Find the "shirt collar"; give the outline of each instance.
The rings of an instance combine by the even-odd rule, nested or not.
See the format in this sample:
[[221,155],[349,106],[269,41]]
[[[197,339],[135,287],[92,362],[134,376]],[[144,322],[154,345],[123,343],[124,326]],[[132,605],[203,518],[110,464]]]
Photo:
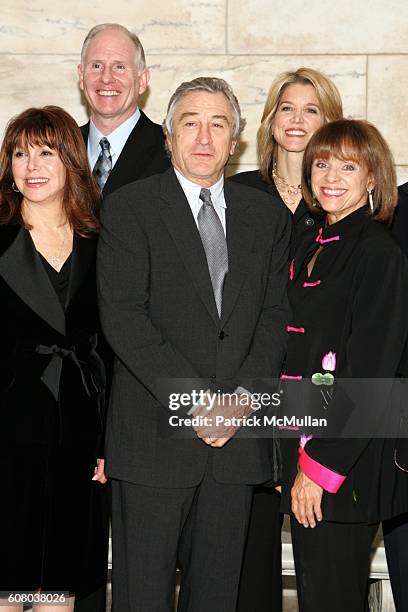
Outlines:
[[110,144],[112,159],[117,158],[120,154],[130,134],[140,118],[141,114],[140,109],[136,108],[135,112],[124,122],[109,134],[107,135],[102,134],[95,125],[91,117],[90,121],[88,143],[88,150],[90,158],[95,158],[97,159],[100,153],[100,140],[105,137],[107,138]]
[[[178,170],[174,168],[175,173],[188,199],[192,198],[195,200],[199,201],[199,197],[202,186],[188,179]],[[225,208],[227,207],[224,195],[224,176],[221,176],[219,180],[208,188],[211,193],[212,204]]]

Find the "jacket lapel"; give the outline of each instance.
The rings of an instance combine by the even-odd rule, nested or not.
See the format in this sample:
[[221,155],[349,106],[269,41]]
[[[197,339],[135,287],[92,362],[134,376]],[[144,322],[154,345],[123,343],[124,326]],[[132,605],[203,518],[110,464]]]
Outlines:
[[[114,166],[111,171],[102,191],[104,197],[126,184],[137,180],[140,175],[140,169],[146,161],[146,151],[151,145],[148,131],[146,126],[147,118],[141,110],[141,117],[131,132]],[[90,121],[81,127],[81,131],[86,147],[88,143]]]
[[173,168],[160,175],[162,204],[160,214],[173,240],[186,269],[198,294],[218,328],[219,320],[217,311],[205,253],[198,230],[189,206],[188,202],[173,170]]
[[141,111],[141,115],[137,123],[130,134],[104,186],[103,191],[104,197],[125,184],[132,182],[140,178],[146,165],[152,156],[148,152],[154,145],[152,130],[150,128],[149,121],[145,114]]
[[22,300],[28,306],[39,316],[60,333],[65,335],[65,315],[33,243],[28,231],[20,227],[13,242],[6,249],[0,257],[0,274],[11,288]]
[[66,308],[81,286],[88,274],[91,266],[94,265],[97,241],[97,237],[85,238],[74,233],[73,248],[71,263],[71,270],[70,279],[65,306]]
[[224,187],[227,206],[226,215],[227,239],[229,269],[223,292],[222,311],[221,322],[218,316],[205,253],[198,230],[183,191],[172,169],[159,176],[162,183],[161,196],[164,201],[161,211],[162,218],[174,240],[180,256],[195,287],[200,297],[217,326],[224,325],[231,314],[250,266],[250,258],[254,237],[254,231],[250,224],[250,219],[247,209],[249,203],[242,200],[239,187],[226,181]]
[[229,269],[224,287],[222,304],[221,327],[225,324],[231,313],[238,297],[244,280],[249,270],[251,259],[250,254],[251,254],[254,237],[254,230],[250,223],[250,216],[248,213],[249,202],[242,200],[242,196],[239,188],[233,183],[225,181],[224,186],[224,190],[227,207],[226,212],[227,243],[228,249],[228,265]]

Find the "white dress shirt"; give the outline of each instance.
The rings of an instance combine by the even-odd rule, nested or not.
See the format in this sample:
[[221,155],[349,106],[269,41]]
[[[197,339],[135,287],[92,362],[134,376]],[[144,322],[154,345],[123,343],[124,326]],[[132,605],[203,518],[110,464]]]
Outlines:
[[[199,197],[202,187],[183,176],[178,170],[174,168],[176,175],[185,194],[187,199],[196,224],[198,229],[198,214],[200,209],[203,204]],[[224,194],[224,177],[222,176],[215,184],[208,188],[211,193],[211,199],[215,210],[221,222],[224,231],[224,235],[226,235],[226,204]]]
[[93,169],[101,151],[100,140],[105,137],[107,138],[110,144],[110,150],[112,158],[112,168],[113,168],[126,143],[127,139],[137,123],[141,115],[139,108],[137,108],[135,112],[124,122],[109,134],[107,135],[102,134],[95,125],[91,117],[90,122],[87,148],[88,158],[91,169]]

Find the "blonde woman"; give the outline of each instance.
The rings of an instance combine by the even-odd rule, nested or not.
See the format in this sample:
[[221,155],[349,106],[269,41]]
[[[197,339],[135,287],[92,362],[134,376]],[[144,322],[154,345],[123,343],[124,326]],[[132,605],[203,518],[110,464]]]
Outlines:
[[[343,113],[341,97],[335,84],[322,73],[311,68],[301,67],[294,71],[287,71],[277,76],[270,87],[257,137],[259,170],[240,173],[230,179],[270,193],[272,206],[286,205],[292,214],[294,227],[292,249],[301,241],[304,235],[315,230],[316,220],[303,199],[301,185],[301,171],[304,152],[308,143],[316,130],[326,123],[342,118]],[[281,527],[280,502],[279,495],[273,487],[259,486],[255,491],[246,552],[242,572],[238,612],[246,612],[250,609],[260,612],[275,612],[281,609],[282,600],[280,531]]]
[[257,136],[259,170],[240,173],[230,178],[244,184],[269,192],[273,198],[285,204],[293,215],[295,240],[314,225],[314,221],[310,214],[302,197],[301,182],[301,170],[304,151],[314,132],[325,123],[342,118],[343,112],[340,94],[334,83],[322,73],[311,68],[301,67],[294,71],[287,71],[277,76],[270,87]]

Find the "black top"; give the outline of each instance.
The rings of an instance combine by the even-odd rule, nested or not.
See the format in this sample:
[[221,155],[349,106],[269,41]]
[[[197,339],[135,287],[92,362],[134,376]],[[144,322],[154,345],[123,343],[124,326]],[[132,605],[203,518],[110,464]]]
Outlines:
[[65,305],[67,297],[71,267],[71,260],[72,252],[65,261],[59,272],[53,267],[41,253],[39,253],[42,262],[46,271],[60,302],[61,306],[65,309]]
[[[335,379],[354,378],[392,379],[397,373],[408,335],[408,263],[386,226],[372,220],[365,206],[336,223],[320,229],[307,244],[303,243],[297,251],[290,272],[289,297],[293,315],[288,332],[288,349],[284,375],[309,379],[315,373],[324,372],[322,358],[330,351],[336,354],[336,362],[333,374]],[[408,510],[408,493],[405,480],[406,475],[394,466],[394,440],[370,439],[312,439],[304,446],[307,455],[330,470],[347,477],[335,495],[324,491],[322,504],[323,518],[327,520],[354,522],[375,522]],[[297,472],[298,440],[283,442],[283,510],[290,513],[290,490]],[[335,392],[327,410],[336,417],[343,414],[346,407]],[[321,417],[327,416],[320,393],[313,395],[313,412]],[[318,248],[322,249],[317,258],[309,278],[306,265]],[[300,430],[299,437],[312,432]]]
[[[313,217],[303,198],[302,198],[293,215],[292,215],[294,227],[292,241],[292,252],[294,252],[299,242],[303,240],[305,234],[309,233],[315,229],[315,224],[319,224],[319,219]],[[239,173],[229,178],[229,179],[266,192],[271,195],[276,203],[284,206],[289,210],[282,199],[274,182],[269,183],[263,180],[258,170]]]

